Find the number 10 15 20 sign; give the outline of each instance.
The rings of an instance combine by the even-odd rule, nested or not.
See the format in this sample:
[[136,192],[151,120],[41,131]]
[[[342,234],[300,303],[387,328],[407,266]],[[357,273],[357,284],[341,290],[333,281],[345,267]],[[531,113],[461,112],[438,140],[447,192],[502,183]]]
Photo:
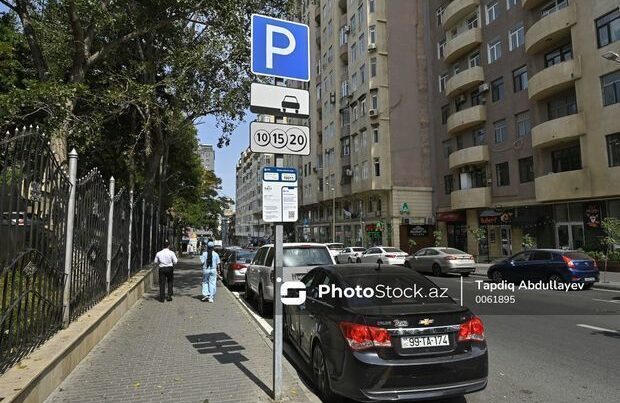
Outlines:
[[250,148],[252,152],[295,155],[310,155],[310,141],[309,128],[304,126],[289,125],[277,123],[252,122],[250,126]]

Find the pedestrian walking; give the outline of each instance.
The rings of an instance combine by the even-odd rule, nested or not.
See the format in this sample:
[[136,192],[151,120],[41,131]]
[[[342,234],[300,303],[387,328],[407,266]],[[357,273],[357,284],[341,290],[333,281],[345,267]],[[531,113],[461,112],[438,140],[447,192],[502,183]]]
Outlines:
[[208,241],[206,245],[207,247],[200,257],[203,277],[202,278],[202,294],[203,296],[202,301],[214,302],[214,300],[216,293],[217,269],[220,263],[220,258],[217,252],[214,251],[214,241]]
[[171,302],[173,293],[173,284],[174,266],[178,261],[175,253],[169,249],[170,244],[169,240],[165,240],[163,249],[156,254],[154,262],[159,265],[159,278],[160,298],[160,302],[164,302],[166,286],[167,282],[168,294],[167,300]]

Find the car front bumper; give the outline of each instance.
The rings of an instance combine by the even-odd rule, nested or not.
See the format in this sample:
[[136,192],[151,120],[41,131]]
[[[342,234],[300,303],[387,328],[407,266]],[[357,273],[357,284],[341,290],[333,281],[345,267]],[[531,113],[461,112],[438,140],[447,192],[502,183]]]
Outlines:
[[383,360],[375,353],[359,353],[348,350],[345,354],[343,372],[339,378],[331,382],[332,389],[339,394],[362,402],[389,401],[411,401],[454,397],[481,390],[486,387],[488,374],[488,354],[486,348],[475,348],[469,352],[455,357],[451,357],[393,360]]

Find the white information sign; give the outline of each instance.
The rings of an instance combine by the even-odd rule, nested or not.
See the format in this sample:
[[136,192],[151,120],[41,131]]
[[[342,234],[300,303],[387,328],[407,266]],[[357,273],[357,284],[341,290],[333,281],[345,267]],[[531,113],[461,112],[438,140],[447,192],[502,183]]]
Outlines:
[[263,170],[263,179],[262,183],[263,189],[263,209],[262,214],[264,222],[296,222],[298,218],[297,172],[295,168],[265,167]]
[[250,110],[255,113],[266,114],[297,118],[308,118],[310,111],[310,104],[309,91],[281,86],[269,85],[258,83],[252,83],[251,87]]
[[261,153],[297,155],[310,155],[310,137],[309,128],[304,126],[289,125],[278,123],[268,123],[255,121],[250,124],[250,148],[252,152]]

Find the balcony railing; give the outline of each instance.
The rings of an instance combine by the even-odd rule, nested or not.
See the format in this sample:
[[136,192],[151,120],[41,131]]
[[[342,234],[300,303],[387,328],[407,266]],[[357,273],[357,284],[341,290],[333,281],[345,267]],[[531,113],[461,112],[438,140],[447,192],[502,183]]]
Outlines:
[[542,18],[528,29],[525,36],[525,49],[528,54],[534,54],[550,48],[555,45],[560,44],[570,33],[571,27],[576,24],[577,20],[575,3],[571,3],[566,7],[547,15]]
[[446,94],[449,98],[460,93],[468,90],[476,86],[485,81],[484,72],[483,68],[480,66],[476,66],[470,68],[455,75],[448,80],[446,84]]
[[447,63],[452,63],[476,48],[479,47],[482,42],[481,27],[476,27],[462,33],[446,43],[444,50],[444,61]]
[[478,146],[470,147],[459,150],[452,153],[449,157],[449,165],[450,169],[456,169],[468,165],[474,165],[487,163],[489,160],[489,150],[487,145],[480,145]]
[[579,57],[575,59],[562,62],[549,67],[537,73],[529,80],[528,87],[528,93],[531,100],[537,101],[561,92],[569,88],[574,86],[574,82],[581,77],[581,60]]
[[578,113],[551,120],[540,124],[532,128],[532,146],[536,148],[540,148],[552,146],[560,143],[574,140],[580,136],[586,134],[584,113]]
[[591,187],[591,180],[589,170],[585,168],[584,169],[555,173],[550,173],[535,179],[535,186],[536,200],[542,202],[576,199],[590,197],[592,196]]
[[442,26],[445,31],[449,30],[454,26],[458,24],[462,19],[466,17],[474,11],[479,6],[480,0],[455,0],[448,5],[445,9],[443,16],[443,22]]
[[449,134],[453,134],[482,124],[486,121],[486,107],[483,105],[478,105],[456,112],[449,116],[447,123],[447,129]]
[[456,210],[491,207],[491,187],[480,187],[478,188],[473,188],[462,190],[456,190],[451,193],[451,209]]

